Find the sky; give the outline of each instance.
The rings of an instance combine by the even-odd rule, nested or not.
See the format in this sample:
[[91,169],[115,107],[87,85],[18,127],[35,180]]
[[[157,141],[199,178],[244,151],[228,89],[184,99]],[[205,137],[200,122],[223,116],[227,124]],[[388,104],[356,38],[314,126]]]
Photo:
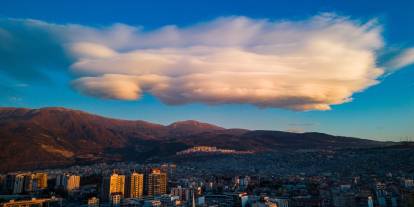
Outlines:
[[337,1],[333,0],[297,1],[184,1],[41,1],[1,0],[0,8],[0,106],[37,108],[56,106],[72,108],[110,117],[133,120],[144,120],[163,124],[192,119],[219,125],[228,128],[266,129],[299,132],[315,131],[339,135],[381,140],[401,141],[414,138],[414,12],[414,1]]

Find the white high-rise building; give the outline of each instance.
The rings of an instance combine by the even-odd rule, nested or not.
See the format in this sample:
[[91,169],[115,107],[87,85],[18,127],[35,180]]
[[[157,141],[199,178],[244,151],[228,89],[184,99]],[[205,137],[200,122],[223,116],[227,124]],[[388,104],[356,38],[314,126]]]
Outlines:
[[72,191],[80,188],[80,176],[76,175],[64,174],[62,175],[58,175],[56,178],[56,183],[55,188],[62,188],[68,191]]
[[80,185],[80,176],[76,175],[69,175],[67,181],[66,189],[67,191],[71,191],[79,189]]
[[14,181],[13,190],[13,194],[16,194],[23,193],[24,190],[24,186],[25,174],[17,174],[15,177]]
[[124,175],[120,175],[116,173],[113,173],[110,178],[109,194],[111,195],[115,194],[119,194],[122,196],[124,196],[125,184],[125,177]]
[[127,177],[126,190],[126,195],[124,196],[131,198],[140,198],[143,196],[144,182],[144,175],[139,173],[133,172],[132,174]]

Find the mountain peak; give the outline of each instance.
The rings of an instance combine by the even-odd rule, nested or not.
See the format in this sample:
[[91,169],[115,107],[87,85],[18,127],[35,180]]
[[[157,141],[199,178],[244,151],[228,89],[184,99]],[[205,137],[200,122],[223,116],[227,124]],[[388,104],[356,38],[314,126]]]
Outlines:
[[193,127],[209,129],[218,130],[223,130],[224,128],[211,124],[207,123],[200,122],[195,120],[186,120],[182,121],[178,121],[173,123],[167,126],[170,128],[176,128],[189,127]]
[[193,120],[184,120],[186,121],[181,121],[175,122],[167,126],[170,132],[174,134],[180,134],[187,133],[189,132],[193,134],[198,133],[214,131],[222,130],[226,129],[215,125],[214,125]]
[[39,110],[43,110],[58,111],[77,111],[74,109],[70,109],[62,107],[44,107],[39,109]]

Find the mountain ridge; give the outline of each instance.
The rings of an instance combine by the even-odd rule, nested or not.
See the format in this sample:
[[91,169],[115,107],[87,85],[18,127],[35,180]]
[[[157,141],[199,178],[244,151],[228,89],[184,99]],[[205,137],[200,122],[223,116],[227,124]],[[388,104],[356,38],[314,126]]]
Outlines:
[[180,121],[165,125],[157,124],[140,120],[124,120],[110,118],[86,112],[59,107],[49,107],[37,109],[2,107],[0,111],[0,150],[4,153],[0,153],[0,171],[37,168],[76,164],[84,162],[136,160],[143,161],[149,158],[171,156],[177,152],[193,146],[203,145],[238,150],[248,150],[256,152],[261,152],[283,150],[310,149],[330,149],[348,147],[373,147],[382,146],[384,142],[356,138],[336,136],[320,133],[296,133],[279,131],[263,130],[228,129],[218,126],[193,120]]

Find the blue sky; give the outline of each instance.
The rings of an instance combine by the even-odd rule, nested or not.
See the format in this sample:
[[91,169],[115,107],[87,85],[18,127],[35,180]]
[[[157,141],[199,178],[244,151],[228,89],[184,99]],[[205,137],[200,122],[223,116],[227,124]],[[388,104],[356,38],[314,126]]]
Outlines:
[[[231,128],[267,129],[297,131],[317,131],[340,135],[352,136],[382,140],[400,140],[414,137],[414,64],[404,64],[386,75],[375,76],[374,80],[380,81],[375,85],[362,87],[362,90],[352,90],[352,101],[336,104],[329,103],[331,110],[309,110],[305,111],[272,102],[270,106],[254,100],[245,102],[238,99],[230,99],[223,102],[204,96],[180,103],[176,100],[165,98],[165,93],[159,95],[155,92],[142,91],[142,98],[132,100],[128,97],[108,97],[108,91],[91,91],[88,84],[81,82],[83,89],[77,90],[72,80],[85,77],[68,69],[73,62],[72,58],[63,58],[60,50],[55,48],[55,44],[60,47],[60,35],[55,42],[49,42],[49,37],[40,32],[38,36],[30,36],[14,49],[19,52],[5,53],[7,58],[0,58],[0,89],[4,92],[0,93],[0,106],[32,107],[60,106],[78,109],[107,116],[125,119],[141,119],[166,124],[179,120],[194,119]],[[414,46],[413,1],[399,1],[398,4],[390,1],[307,1],[208,1],[201,2],[189,1],[149,1],[145,2],[127,1],[120,2],[110,1],[13,1],[3,0],[0,7],[0,16],[4,24],[0,24],[0,28],[12,32],[14,21],[8,22],[11,18],[23,21],[30,19],[39,20],[48,24],[65,25],[69,23],[92,28],[109,27],[115,23],[119,23],[142,29],[142,33],[155,36],[151,31],[156,31],[167,25],[176,25],[176,28],[190,28],[191,32],[198,32],[194,25],[211,22],[218,18],[232,17],[237,19],[226,19],[216,24],[207,24],[206,29],[218,24],[226,26],[231,25],[240,20],[235,17],[241,16],[247,18],[248,26],[258,25],[260,20],[267,19],[269,26],[274,21],[304,22],[305,27],[313,24],[312,18],[324,13],[349,18],[345,23],[360,22],[365,23],[375,19],[383,45],[375,51],[375,64],[381,66]],[[21,68],[10,66],[7,61],[14,58],[17,53],[23,63]],[[130,50],[129,46],[115,46],[107,45],[118,52]],[[300,25],[293,23],[292,31],[303,31]],[[313,34],[315,29],[303,29],[304,34]],[[109,28],[108,31],[120,32],[124,29]],[[30,64],[36,65],[36,70],[26,69]],[[378,34],[373,31],[367,31],[363,35]],[[155,43],[149,48],[157,48],[163,46]],[[264,29],[261,35],[265,35],[270,29]],[[289,77],[286,82],[299,80]],[[141,44],[132,49],[142,49]],[[35,60],[24,59],[28,55]],[[38,44],[31,42],[37,37]],[[49,61],[62,58],[62,61]],[[47,47],[42,44],[47,41]],[[102,93],[107,97],[102,99]],[[208,99],[207,103],[201,100]],[[34,30],[23,30],[30,32]],[[103,32],[107,30],[97,30]]]

